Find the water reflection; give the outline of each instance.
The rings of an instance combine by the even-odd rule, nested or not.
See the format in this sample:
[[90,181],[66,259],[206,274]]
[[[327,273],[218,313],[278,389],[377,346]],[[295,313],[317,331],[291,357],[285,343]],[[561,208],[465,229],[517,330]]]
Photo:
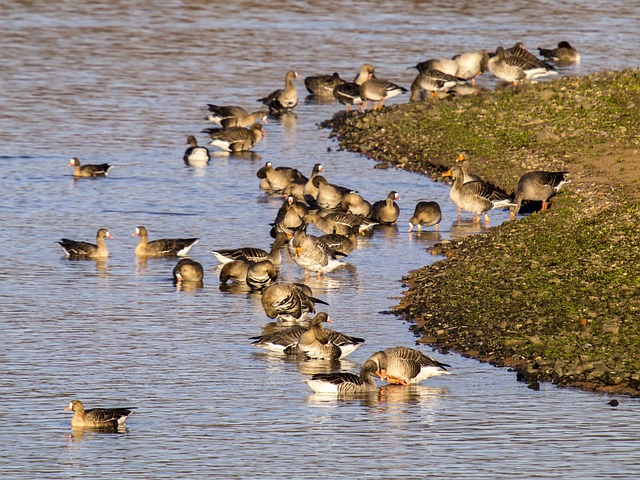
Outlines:
[[452,223],[450,230],[450,237],[455,240],[461,239],[467,236],[476,234],[485,233],[490,228],[483,221],[479,222],[476,222],[470,219],[467,220],[463,219],[461,220],[457,220]]
[[120,435],[129,433],[129,428],[125,425],[121,425],[117,427],[105,427],[101,428],[93,427],[72,427],[70,433],[65,434],[65,438],[69,439],[70,443],[81,443],[82,441],[89,440],[94,437],[100,435]]
[[370,407],[385,407],[384,411],[394,412],[394,406],[413,405],[434,406],[444,395],[448,393],[448,389],[440,387],[430,387],[422,385],[412,385],[408,386],[394,385],[385,385],[372,392],[363,392],[355,394],[339,394],[313,393],[307,397],[307,403],[318,406],[338,406],[343,403],[356,402],[363,406]]
[[180,283],[175,285],[177,291],[189,292],[198,291],[204,287],[204,283],[201,281],[184,281]]

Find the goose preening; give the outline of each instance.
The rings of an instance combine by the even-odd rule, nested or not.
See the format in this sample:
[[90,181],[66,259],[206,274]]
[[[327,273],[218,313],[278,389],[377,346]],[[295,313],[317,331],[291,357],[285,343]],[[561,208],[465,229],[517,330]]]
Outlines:
[[442,214],[441,209],[438,203],[434,201],[421,201],[417,203],[412,216],[409,221],[409,231],[412,231],[413,227],[417,226],[419,233],[422,227],[426,227],[435,226],[435,230],[437,233],[440,220],[441,222]]
[[197,140],[195,136],[191,135],[187,139],[187,144],[191,146],[185,150],[183,157],[184,162],[190,165],[197,166],[206,165],[210,160],[210,152],[206,147],[198,146]]
[[464,52],[453,57],[458,66],[455,76],[467,80],[471,80],[471,86],[475,85],[475,79],[487,71],[488,67],[489,55],[485,50]]
[[105,239],[107,238],[112,239],[113,238],[107,229],[101,228],[97,231],[96,238],[96,244],[92,244],[87,242],[71,240],[63,237],[58,243],[62,248],[66,256],[73,259],[103,259],[109,257],[109,252],[106,245]]
[[346,106],[347,111],[349,111],[352,105],[359,105],[363,103],[363,99],[360,91],[360,87],[364,82],[373,77],[375,70],[373,66],[369,64],[363,64],[359,72],[356,76],[353,82],[347,82],[337,86],[334,88],[333,95],[340,103]]
[[232,127],[224,129],[218,129],[212,128],[203,130],[204,133],[208,133],[212,139],[211,145],[217,146],[224,152],[238,152],[249,151],[265,137],[266,133],[261,123],[256,122],[248,128],[240,127]]
[[140,238],[139,242],[135,249],[136,256],[155,257],[186,256],[191,248],[200,240],[197,238],[183,238],[161,239],[149,241],[147,228],[143,226],[137,226],[132,235]]
[[467,80],[433,69],[420,71],[412,83],[410,90],[411,91],[410,102],[420,101],[423,91],[431,92],[431,97],[438,97],[439,92],[445,92],[459,85],[464,85]]
[[336,259],[336,254],[328,246],[317,237],[312,235],[307,234],[304,230],[296,230],[288,244],[288,250],[291,257],[300,267],[308,273],[310,272],[317,273],[319,276],[325,273],[328,273],[340,266],[345,265],[345,262]]
[[183,258],[177,263],[172,272],[174,282],[178,285],[182,284],[183,282],[190,283],[200,283],[203,281],[204,271],[202,265],[198,262],[188,258]]
[[558,43],[557,48],[550,49],[538,48],[540,55],[545,58],[556,62],[560,65],[565,65],[575,63],[580,63],[581,59],[580,53],[566,41],[562,41]]
[[344,196],[353,191],[345,187],[329,183],[325,177],[317,174],[312,181],[312,184],[318,189],[315,201],[318,207],[328,210],[333,210],[337,209],[341,206]]
[[228,263],[235,260],[241,260],[253,262],[258,262],[264,260],[268,260],[276,266],[280,266],[282,259],[281,249],[288,240],[288,236],[284,233],[279,233],[272,244],[270,250],[268,251],[255,247],[244,247],[229,249],[220,249],[208,252],[215,256],[218,261],[222,264]]
[[73,416],[71,420],[71,427],[79,427],[105,429],[115,429],[120,426],[124,425],[125,421],[135,407],[121,408],[95,408],[86,410],[80,400],[72,400],[65,409],[65,411],[73,411]]
[[400,199],[399,194],[395,191],[391,191],[385,200],[381,200],[374,203],[372,207],[372,220],[376,221],[382,224],[389,225],[395,224],[399,216],[400,209],[399,208],[395,201]]
[[397,384],[406,385],[418,383],[428,378],[445,374],[452,374],[446,368],[451,366],[438,361],[426,355],[418,350],[406,347],[393,347],[385,350],[376,352],[369,358],[368,362],[373,362],[376,366],[375,373],[379,376],[381,380],[385,380],[391,384]]
[[520,209],[523,201],[542,201],[542,210],[547,210],[549,199],[553,197],[565,183],[571,183],[566,178],[568,172],[564,171],[560,172],[538,171],[535,171],[524,174],[519,181],[515,198],[515,206],[511,213],[512,220]]
[[372,206],[370,202],[364,199],[361,195],[356,192],[349,192],[342,197],[341,208],[344,212],[359,216],[365,218],[370,218],[372,211]]
[[305,77],[304,82],[306,88],[310,95],[314,95],[327,97],[333,96],[333,92],[336,87],[347,82],[341,79],[338,73],[335,72],[331,75],[321,75]]
[[278,211],[274,221],[272,224],[271,235],[274,239],[283,234],[289,239],[297,231],[305,228],[306,224],[303,218],[308,212],[306,205],[302,204],[294,199],[292,195],[288,195],[283,204]]
[[273,284],[274,284],[278,277],[278,273],[277,269],[273,263],[266,259],[255,262],[250,262],[246,274],[246,282],[249,288],[254,291],[261,291]]
[[351,395],[377,391],[377,386],[373,378],[373,376],[378,368],[375,362],[368,360],[362,365],[359,376],[348,372],[323,373],[314,375],[306,382],[313,391],[317,393],[326,393],[342,395]]
[[261,110],[250,113],[245,110],[244,108],[236,106],[220,106],[212,104],[208,104],[208,108],[211,113],[206,119],[219,125],[224,129],[232,127],[241,127],[246,128],[251,126],[259,120],[267,124],[267,116],[266,112]]
[[259,99],[259,101],[266,105],[269,109],[269,113],[276,116],[291,112],[298,102],[298,93],[294,84],[294,79],[298,78],[301,76],[296,72],[292,70],[286,73],[285,78],[285,87],[282,89],[278,89],[267,96]]
[[315,313],[315,304],[318,303],[328,305],[325,301],[315,298],[310,287],[301,283],[276,283],[263,290],[261,300],[261,302],[266,314],[270,318],[275,318],[287,322],[294,322],[300,320],[309,313]]
[[73,177],[94,177],[107,176],[109,171],[114,166],[107,163],[99,164],[93,164],[81,165],[80,160],[76,157],[70,158],[69,166],[74,167]]

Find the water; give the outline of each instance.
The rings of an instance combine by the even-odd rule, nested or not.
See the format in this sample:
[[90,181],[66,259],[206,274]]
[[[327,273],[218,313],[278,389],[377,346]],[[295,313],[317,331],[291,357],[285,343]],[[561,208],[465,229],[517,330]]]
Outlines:
[[[340,110],[340,105],[302,100],[294,116],[268,122],[268,138],[257,146],[253,155],[215,158],[207,168],[189,168],[181,160],[186,137],[203,129],[206,102],[257,107],[256,99],[281,86],[286,69],[295,68],[303,76],[338,71],[348,79],[367,60],[385,77],[408,86],[416,72],[405,68],[427,58],[522,41],[532,48],[569,40],[583,51],[583,64],[560,71],[572,75],[637,65],[638,8],[627,2],[554,3],[490,2],[479,9],[477,2],[425,5],[421,2],[308,2],[300,3],[132,2],[108,4],[61,1],[0,6],[2,37],[0,141],[0,239],[5,249],[0,267],[3,345],[0,384],[2,471],[5,478],[185,478],[194,476],[292,478],[638,478],[635,401],[621,397],[618,409],[609,408],[607,397],[544,385],[536,392],[515,381],[513,373],[453,355],[430,354],[452,365],[455,375],[440,377],[413,388],[385,387],[369,398],[342,401],[314,396],[303,381],[317,371],[354,371],[376,349],[415,343],[406,323],[384,313],[399,301],[402,275],[436,259],[424,251],[439,240],[475,232],[469,221],[457,222],[445,187],[413,173],[375,170],[370,160],[342,151],[317,124]],[[334,329],[365,338],[367,343],[341,363],[300,362],[265,353],[248,342],[267,320],[256,296],[220,291],[212,249],[246,245],[269,246],[268,227],[282,201],[259,190],[256,172],[267,160],[309,171],[315,162],[324,163],[330,181],[358,189],[369,200],[383,199],[391,188],[401,193],[399,226],[379,229],[348,257],[349,266],[307,282],[329,305]],[[205,287],[200,290],[178,292],[169,279],[176,259],[136,260],[131,232],[142,223],[153,237],[201,237],[191,256],[205,265]],[[63,408],[74,397],[90,406],[138,406],[125,433],[73,432]],[[101,225],[111,229],[110,258],[105,262],[65,260],[55,241],[63,237],[92,241]],[[417,200],[438,200],[445,214],[440,232],[406,233],[406,223]],[[72,181],[67,163],[72,155],[90,163],[114,163],[109,179]],[[305,281],[304,273],[285,256],[281,281]],[[493,213],[493,226],[507,219],[506,212]],[[496,82],[483,76],[478,83],[490,87]]]

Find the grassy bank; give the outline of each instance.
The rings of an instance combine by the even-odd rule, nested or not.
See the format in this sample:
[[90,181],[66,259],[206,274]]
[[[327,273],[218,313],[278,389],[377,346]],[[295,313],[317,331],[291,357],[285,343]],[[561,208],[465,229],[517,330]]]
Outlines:
[[435,253],[444,253],[448,258],[407,275],[408,289],[396,312],[412,321],[423,342],[496,364],[514,366],[524,381],[552,381],[558,384],[640,395],[640,117],[640,70],[625,70],[518,87],[466,97],[430,100],[391,107],[379,112],[340,114],[327,123],[343,148],[364,153],[379,162],[436,176],[454,162],[457,151],[469,150],[472,171],[507,192],[513,192],[521,175],[531,170],[568,170],[572,182],[554,201],[552,208],[491,229],[488,234],[436,246]]

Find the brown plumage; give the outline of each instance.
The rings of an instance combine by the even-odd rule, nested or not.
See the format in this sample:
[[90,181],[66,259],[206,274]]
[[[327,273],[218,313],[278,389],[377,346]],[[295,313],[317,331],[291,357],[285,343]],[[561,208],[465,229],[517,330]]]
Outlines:
[[250,288],[255,291],[260,291],[273,284],[278,279],[278,272],[274,264],[270,261],[265,259],[257,262],[250,262],[246,274],[246,282],[249,287]]
[[134,253],[138,256],[165,257],[178,256],[183,256],[187,255],[189,251],[199,240],[198,238],[187,238],[161,239],[149,241],[147,229],[143,226],[138,226],[132,235],[141,237]]
[[391,191],[385,200],[378,201],[373,204],[372,213],[372,219],[381,223],[382,224],[394,224],[398,219],[400,210],[395,201],[401,199],[396,191]]
[[89,259],[96,259],[107,258],[109,254],[105,241],[105,238],[113,238],[106,228],[101,228],[97,231],[96,238],[96,244],[92,244],[87,242],[77,241],[63,238],[58,242],[64,251],[65,255],[73,259],[80,259],[84,258]]
[[279,89],[264,97],[258,100],[267,106],[271,115],[280,115],[292,111],[298,102],[298,94],[293,81],[300,76],[297,72],[290,70],[285,76],[285,86],[283,89]]
[[232,127],[225,129],[218,129],[212,128],[203,130],[203,132],[208,133],[212,139],[211,145],[216,146],[226,152],[239,152],[251,150],[255,145],[259,143],[266,134],[261,124],[256,122],[248,128],[240,127]]
[[184,282],[198,283],[203,281],[204,271],[202,265],[198,262],[188,258],[184,258],[177,263],[172,272],[173,277],[175,284],[181,284]]
[[334,71],[333,75],[327,75],[309,76],[304,79],[304,83],[307,90],[311,95],[324,96],[332,96],[333,94],[334,88],[345,83],[344,79],[341,79],[338,73]]
[[135,407],[121,408],[97,408],[85,410],[81,401],[73,399],[65,409],[65,411],[73,411],[74,414],[71,420],[71,426],[77,428],[81,427],[103,429],[115,429],[123,425],[126,419],[132,412]]
[[438,203],[434,201],[421,201],[416,204],[413,216],[409,219],[409,231],[411,231],[415,225],[418,227],[418,231],[421,231],[422,226],[428,227],[435,225],[435,230],[438,231],[438,225],[442,217],[441,209]]
[[262,305],[268,318],[277,318],[284,321],[296,321],[302,319],[308,312],[315,313],[315,303],[327,304],[326,302],[314,297],[311,288],[304,284],[300,283],[276,283],[266,288],[263,292],[261,299]]
[[281,191],[291,183],[295,181],[302,181],[305,183],[309,180],[299,170],[291,167],[281,166],[274,168],[272,162],[269,161],[257,171],[256,176],[261,179],[266,180],[269,189],[275,192]]
[[212,104],[208,104],[208,108],[211,113],[206,119],[219,125],[223,128],[238,127],[248,128],[259,120],[267,124],[267,113],[261,110],[250,113],[245,110],[244,108],[236,106],[220,106]]
[[113,166],[107,163],[91,165],[92,164],[85,165],[81,165],[80,161],[77,157],[73,157],[70,161],[69,166],[74,166],[74,170],[73,177],[94,177],[107,176],[109,171]]
[[242,260],[256,262],[264,260],[268,260],[276,266],[280,266],[282,258],[281,248],[288,240],[288,236],[284,233],[278,233],[269,251],[254,247],[244,247],[232,249],[221,249],[214,251],[210,251],[218,260],[222,264],[228,263],[235,260]]

